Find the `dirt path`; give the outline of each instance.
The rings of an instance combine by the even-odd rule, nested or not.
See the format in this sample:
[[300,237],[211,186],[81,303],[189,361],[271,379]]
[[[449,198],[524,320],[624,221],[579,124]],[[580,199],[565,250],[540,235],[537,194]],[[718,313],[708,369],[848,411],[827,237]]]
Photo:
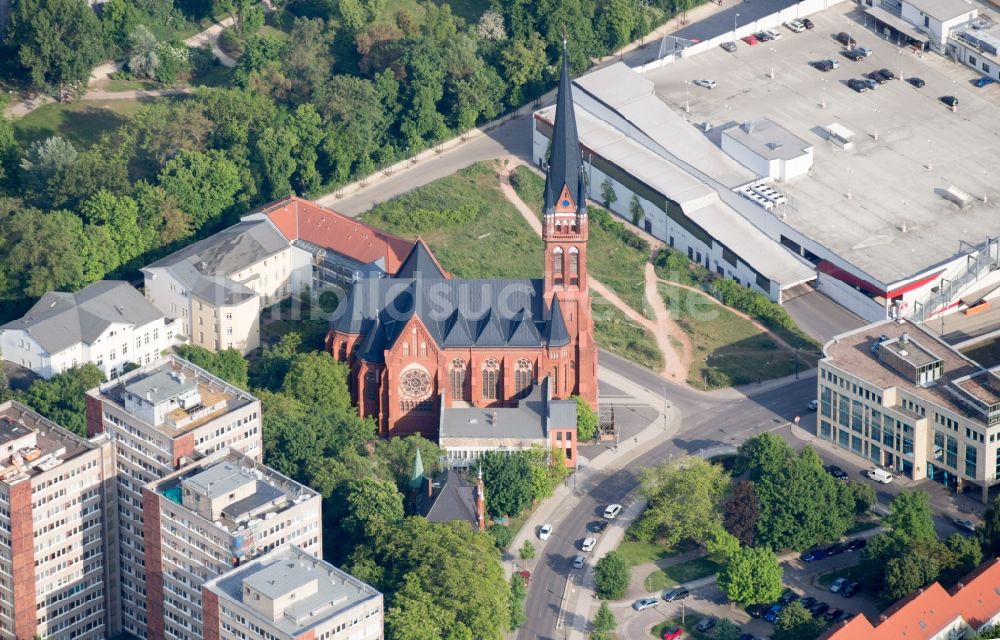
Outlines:
[[[671,320],[668,312],[657,290],[657,284],[651,262],[647,264],[645,275],[647,300],[656,316],[656,320],[650,320],[628,305],[612,290],[589,274],[590,288],[608,301],[631,320],[651,332],[657,345],[664,357],[664,368],[658,373],[681,384],[686,384],[691,349],[689,340],[680,328]],[[500,188],[505,197],[517,210],[529,225],[539,236],[542,232],[541,223],[537,215],[520,197],[510,183],[509,177],[512,170],[524,163],[519,158],[511,157],[501,160],[502,166],[499,175]],[[669,337],[674,336],[683,346],[679,354]]]

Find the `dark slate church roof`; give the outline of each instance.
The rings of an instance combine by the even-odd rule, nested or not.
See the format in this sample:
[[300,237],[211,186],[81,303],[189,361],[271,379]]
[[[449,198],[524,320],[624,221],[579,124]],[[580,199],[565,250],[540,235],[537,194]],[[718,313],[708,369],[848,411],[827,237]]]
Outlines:
[[410,252],[394,276],[398,278],[429,278],[446,279],[445,274],[422,239],[418,238]]
[[582,158],[579,145],[572,93],[572,84],[569,78],[568,61],[564,43],[563,59],[560,82],[558,90],[549,164],[544,191],[544,205],[543,212],[547,214],[552,212],[561,195],[563,187],[567,186],[576,203],[578,210],[583,211],[586,207],[586,193],[583,177]]

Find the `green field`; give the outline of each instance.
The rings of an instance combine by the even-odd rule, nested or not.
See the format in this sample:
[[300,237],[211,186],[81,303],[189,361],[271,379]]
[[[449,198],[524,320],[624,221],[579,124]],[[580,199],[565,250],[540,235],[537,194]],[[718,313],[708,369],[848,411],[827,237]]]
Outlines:
[[[795,369],[794,355],[782,348],[769,336],[758,329],[750,322],[701,294],[669,285],[660,285],[660,292],[672,316],[689,337],[693,347],[693,361],[688,377],[688,384],[699,389],[714,389],[781,377],[794,373]],[[805,370],[809,365],[800,363],[800,369]]]
[[[646,300],[644,292],[644,269],[649,257],[649,249],[644,251],[625,243],[609,229],[599,223],[604,217],[596,211],[591,217],[587,257],[589,273],[612,290],[627,304],[647,317],[654,318]],[[544,179],[525,165],[516,168],[511,175],[511,185],[530,208],[541,216]],[[612,221],[617,219],[611,214],[607,214]],[[592,210],[602,210],[598,207],[591,206]]]
[[648,368],[654,371],[661,371],[664,365],[664,356],[656,344],[654,336],[647,330],[630,319],[600,295],[592,294],[596,341],[599,346]]
[[15,120],[13,124],[16,138],[23,147],[35,141],[58,135],[68,140],[79,150],[85,149],[95,143],[103,133],[117,129],[139,110],[145,100],[139,99],[126,99],[63,103],[55,103],[42,106],[21,118]]
[[[541,240],[499,190],[493,162],[482,162],[464,169],[455,174],[378,205],[361,217],[365,222],[407,238],[422,237],[430,246],[443,268],[459,278],[541,278],[543,270],[543,249]],[[448,214],[428,216],[429,223],[422,226],[414,212],[424,211],[433,213],[454,211],[462,207],[471,207],[477,212],[470,224],[463,220],[455,224],[447,224]]]
[[654,592],[716,574],[722,568],[720,564],[706,557],[699,557],[655,571],[646,578],[645,585],[647,591]]
[[629,562],[630,565],[635,566],[642,564],[654,562],[676,555],[678,551],[668,548],[662,544],[624,540],[620,544],[616,551]]

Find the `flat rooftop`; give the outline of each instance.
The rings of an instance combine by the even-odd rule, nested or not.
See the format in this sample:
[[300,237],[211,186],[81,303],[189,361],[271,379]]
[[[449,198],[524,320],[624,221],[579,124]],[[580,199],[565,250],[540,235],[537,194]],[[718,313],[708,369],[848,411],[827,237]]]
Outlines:
[[[114,403],[125,411],[125,391],[145,398],[145,394],[134,394],[134,389],[153,391],[157,384],[168,386],[164,391],[157,390],[157,397],[169,398],[179,394],[193,383],[197,385],[201,400],[197,407],[192,407],[188,410],[179,407],[166,414],[164,424],[151,425],[166,436],[173,438],[197,428],[216,418],[255,402],[256,398],[183,359],[170,355],[150,365],[143,367],[102,385],[97,390],[101,398]],[[180,383],[175,379],[181,374],[186,382]],[[168,421],[184,425],[179,428],[172,426]],[[214,411],[205,409],[218,406]]]
[[5,453],[0,460],[0,482],[11,484],[57,467],[64,461],[92,450],[96,446],[85,439],[74,434],[16,401],[8,401],[0,404],[0,444],[7,445],[20,441],[26,446],[10,453],[19,455],[21,461],[15,465],[11,455]]
[[[790,199],[784,222],[887,285],[926,271],[963,253],[962,242],[978,244],[1000,232],[1000,137],[993,134],[1000,119],[1000,84],[977,89],[970,82],[980,75],[974,70],[929,52],[921,58],[909,50],[898,48],[864,27],[864,14],[849,2],[810,16],[817,27],[797,35],[781,26],[782,39],[752,46],[739,41],[736,54],[717,48],[647,73],[660,99],[694,126],[708,123],[712,128],[766,117],[814,146],[814,166],[810,176],[777,186]],[[897,79],[858,95],[845,82],[879,68],[889,68],[897,75],[921,77],[927,84],[921,90]],[[831,34],[848,30],[860,45],[874,50],[874,55],[854,63],[839,54],[841,47]],[[855,133],[853,151],[843,151],[829,143],[824,127],[835,122]],[[963,210],[940,195],[951,185],[971,195],[971,206]],[[808,63],[827,58],[839,61],[839,68],[823,74]],[[713,91],[684,83],[697,79],[713,79],[719,84]],[[959,109],[954,114],[938,99],[947,94],[959,98]],[[994,185],[985,205],[980,199]],[[773,64],[775,79],[767,77]],[[683,111],[688,99],[691,113]]]
[[[330,564],[323,561],[294,546],[284,546],[206,583],[203,588],[216,594],[226,606],[236,609],[251,622],[262,621],[292,636],[298,636],[306,631],[356,607],[366,605],[369,611],[380,607],[382,595],[372,587]],[[312,581],[316,582],[315,593],[284,607],[282,614],[274,619],[243,603],[245,585],[267,597],[277,599]]]

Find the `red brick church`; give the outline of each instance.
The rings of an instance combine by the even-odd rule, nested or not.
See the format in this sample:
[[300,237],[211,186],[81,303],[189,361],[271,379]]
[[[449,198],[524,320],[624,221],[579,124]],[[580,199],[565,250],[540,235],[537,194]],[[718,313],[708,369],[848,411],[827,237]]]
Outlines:
[[544,190],[544,279],[454,279],[442,269],[425,243],[419,239],[392,278],[358,279],[332,317],[326,346],[333,356],[351,366],[351,390],[361,415],[374,417],[383,436],[419,433],[432,438],[437,434],[442,412],[453,407],[513,407],[547,377],[551,399],[565,399],[577,394],[597,406],[597,353],[587,275],[588,217],[583,173],[567,64],[564,56],[556,109],[550,164]]

